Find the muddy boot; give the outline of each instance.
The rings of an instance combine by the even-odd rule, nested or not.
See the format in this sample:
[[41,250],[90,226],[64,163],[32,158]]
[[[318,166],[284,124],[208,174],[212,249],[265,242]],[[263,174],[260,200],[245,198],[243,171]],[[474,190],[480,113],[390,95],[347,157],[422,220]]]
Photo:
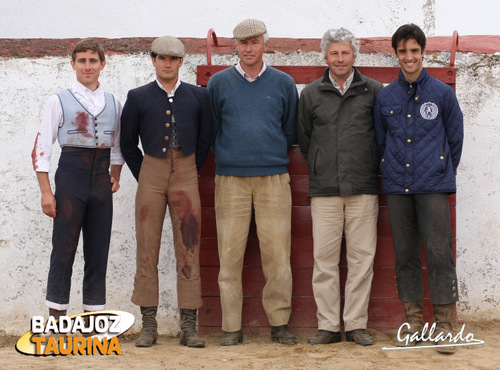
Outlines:
[[[452,328],[452,324],[454,320],[455,304],[451,303],[446,305],[433,305],[434,311],[436,328],[435,331],[435,338],[441,333],[441,337],[445,340],[441,340],[435,343],[438,345],[454,344],[451,340],[453,337]],[[447,346],[445,347],[438,347],[436,352],[447,354],[451,354],[456,352],[456,346]]]
[[423,301],[414,301],[412,302],[403,302],[405,313],[406,321],[411,326],[401,333],[401,338],[396,338],[396,346],[403,347],[415,346],[417,342],[410,340],[411,336],[416,333],[420,335],[424,326],[423,315]]
[[197,309],[180,309],[181,317],[181,327],[180,344],[185,346],[199,348],[205,348],[205,343],[202,339],[198,334],[196,328]]
[[156,343],[158,338],[157,327],[156,315],[157,311],[157,305],[152,307],[141,307],[142,321],[142,328],[141,333],[135,344],[136,347],[149,347]]

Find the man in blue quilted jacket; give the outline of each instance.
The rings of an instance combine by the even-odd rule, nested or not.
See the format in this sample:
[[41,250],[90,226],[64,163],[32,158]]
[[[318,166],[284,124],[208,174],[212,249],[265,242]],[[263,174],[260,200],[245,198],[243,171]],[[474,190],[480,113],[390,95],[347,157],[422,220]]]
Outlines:
[[[446,334],[451,333],[455,307],[458,297],[457,277],[452,250],[452,235],[448,195],[456,192],[455,174],[461,157],[463,138],[463,116],[455,94],[451,87],[429,75],[423,65],[426,38],[422,30],[414,24],[400,26],[392,37],[392,45],[401,67],[398,79],[383,89],[377,96],[374,109],[376,136],[381,156],[381,169],[384,193],[386,193],[395,254],[396,277],[399,296],[404,305],[407,322],[405,334],[421,333],[424,326],[423,317],[424,287],[421,256],[421,240],[425,253],[430,296],[434,310],[436,327],[435,336],[441,333]],[[414,345],[416,341],[404,341],[398,337],[398,345]],[[437,347],[440,352],[453,352],[455,347]],[[447,344],[442,340],[437,344]]]

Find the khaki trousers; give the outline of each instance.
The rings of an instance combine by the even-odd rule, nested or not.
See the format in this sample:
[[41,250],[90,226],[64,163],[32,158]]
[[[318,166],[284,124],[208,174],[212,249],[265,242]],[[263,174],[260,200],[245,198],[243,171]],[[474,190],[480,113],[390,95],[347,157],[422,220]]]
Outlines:
[[337,332],[341,331],[340,321],[341,301],[339,275],[339,266],[342,236],[344,230],[346,239],[348,271],[345,287],[345,301],[343,315],[344,326],[346,331],[366,328],[368,316],[367,314],[373,274],[373,262],[376,249],[378,209],[378,195],[354,195],[350,196],[313,197],[311,201],[311,210],[313,222],[314,253],[313,290],[317,307],[318,329]]
[[162,232],[166,209],[168,204],[172,227],[175,251],[177,275],[177,295],[179,308],[190,309],[196,309],[202,306],[200,271],[199,263],[201,207],[198,186],[198,180],[194,154],[185,158],[180,148],[169,148],[166,158],[161,158],[145,155],[141,168],[136,197],[136,211],[137,265],[132,302],[140,306],[158,306],[159,297],[158,266]]
[[222,310],[222,331],[233,332],[241,329],[243,296],[242,285],[242,270],[253,206],[261,254],[262,267],[266,283],[262,293],[262,302],[271,327],[288,324],[291,312],[292,278],[290,263],[291,235],[291,193],[289,183],[290,179],[288,173],[284,174],[252,177],[216,176],[215,201],[220,269],[218,280],[220,291]]

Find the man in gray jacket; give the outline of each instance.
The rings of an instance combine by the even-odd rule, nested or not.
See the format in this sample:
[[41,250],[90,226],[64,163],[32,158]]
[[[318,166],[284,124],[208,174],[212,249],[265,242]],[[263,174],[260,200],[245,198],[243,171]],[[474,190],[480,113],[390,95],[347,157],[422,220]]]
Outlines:
[[341,342],[339,263],[343,232],[346,238],[347,260],[349,268],[345,289],[345,301],[343,317],[346,339],[361,345],[373,345],[373,339],[366,331],[367,315],[373,272],[373,262],[376,249],[379,187],[378,182],[378,153],[375,139],[373,119],[373,108],[376,95],[382,88],[382,84],[363,75],[353,66],[359,50],[359,42],[350,31],[342,28],[327,30],[321,42],[322,53],[328,66],[323,77],[304,88],[300,96],[297,136],[301,151],[308,161],[310,182],[309,191],[313,224],[314,252],[313,291],[317,307],[318,333],[307,342],[312,345]]

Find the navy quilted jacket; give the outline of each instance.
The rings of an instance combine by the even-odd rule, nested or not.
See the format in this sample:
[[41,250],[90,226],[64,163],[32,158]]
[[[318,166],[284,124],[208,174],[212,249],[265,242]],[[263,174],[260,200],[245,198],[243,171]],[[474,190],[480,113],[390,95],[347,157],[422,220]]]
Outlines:
[[455,173],[461,157],[463,138],[463,116],[454,91],[449,86],[433,77],[424,69],[417,81],[410,83],[405,80],[401,70],[398,79],[380,91],[376,98],[374,110],[374,118],[377,142],[381,155],[381,169],[383,184],[383,189],[386,194],[444,193],[456,193]]

